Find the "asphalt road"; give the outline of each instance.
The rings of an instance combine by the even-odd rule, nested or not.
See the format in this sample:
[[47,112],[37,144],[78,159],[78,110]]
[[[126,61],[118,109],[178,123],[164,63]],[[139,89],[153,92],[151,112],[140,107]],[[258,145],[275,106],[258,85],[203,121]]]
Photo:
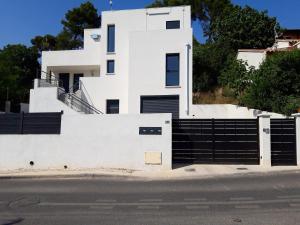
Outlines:
[[246,224],[269,225],[287,225],[300,224],[300,172],[292,172],[272,175],[248,175],[220,178],[168,181],[155,181],[133,180],[117,178],[55,179],[18,179],[0,180],[0,224],[53,225],[94,225],[98,224],[113,225],[182,225],[186,224],[209,225],[242,225]]

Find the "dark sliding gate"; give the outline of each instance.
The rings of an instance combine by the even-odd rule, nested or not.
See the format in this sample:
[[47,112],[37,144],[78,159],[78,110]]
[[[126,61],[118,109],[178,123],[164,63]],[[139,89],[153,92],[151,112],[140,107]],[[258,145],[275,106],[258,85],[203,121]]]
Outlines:
[[295,119],[271,119],[271,161],[273,166],[280,165],[297,165],[296,152],[296,123]]
[[192,163],[215,164],[259,164],[259,146],[258,123],[258,119],[179,119],[177,120],[173,120],[172,149],[173,147],[173,163]]

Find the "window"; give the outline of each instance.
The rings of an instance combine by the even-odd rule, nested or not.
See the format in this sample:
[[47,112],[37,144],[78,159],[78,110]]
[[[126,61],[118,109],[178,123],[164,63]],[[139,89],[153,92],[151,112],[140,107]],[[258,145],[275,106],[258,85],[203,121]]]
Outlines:
[[166,29],[180,29],[180,21],[178,20],[174,21],[167,21],[166,24]]
[[106,111],[107,114],[119,114],[119,100],[107,100]]
[[115,25],[108,25],[108,29],[107,33],[108,31],[107,47],[107,52],[112,53],[116,52],[115,51]]
[[107,63],[107,74],[114,74],[115,72],[115,61],[113,60],[108,60]]
[[166,86],[179,86],[179,73],[180,65],[179,67],[180,59],[180,55],[178,54],[167,54],[166,57]]

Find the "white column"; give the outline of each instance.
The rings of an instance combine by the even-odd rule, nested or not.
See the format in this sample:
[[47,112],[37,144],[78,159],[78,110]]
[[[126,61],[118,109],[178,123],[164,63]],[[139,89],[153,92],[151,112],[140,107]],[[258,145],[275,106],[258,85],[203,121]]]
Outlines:
[[259,116],[259,130],[260,158],[260,165],[268,167],[271,166],[271,136],[270,119],[270,115],[264,114],[260,115]]
[[292,115],[293,116],[296,118],[296,149],[297,161],[297,165],[300,165],[300,113],[297,113]]
[[39,79],[34,79],[34,89],[38,88]]

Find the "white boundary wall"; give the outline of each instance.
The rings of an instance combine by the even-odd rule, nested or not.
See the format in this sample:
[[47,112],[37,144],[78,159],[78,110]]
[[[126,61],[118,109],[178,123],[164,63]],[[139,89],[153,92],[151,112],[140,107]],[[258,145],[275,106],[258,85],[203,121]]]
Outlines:
[[[95,168],[118,168],[142,170],[170,170],[172,167],[172,139],[171,135],[172,129],[171,114],[126,115],[94,115],[62,115],[62,122],[61,135],[0,135],[0,170],[33,169],[63,169],[65,164],[69,169]],[[161,153],[161,165],[145,164],[145,152],[154,152]],[[139,135],[139,127],[162,127],[162,135]],[[30,166],[30,161],[34,161],[34,166]]]
[[271,118],[285,118],[285,116],[280,114],[263,111],[262,110],[250,109],[246,107],[242,107],[237,105],[229,104],[193,104],[191,107],[191,118],[212,119],[210,118],[221,119],[253,119],[262,114],[267,114],[271,116]]

